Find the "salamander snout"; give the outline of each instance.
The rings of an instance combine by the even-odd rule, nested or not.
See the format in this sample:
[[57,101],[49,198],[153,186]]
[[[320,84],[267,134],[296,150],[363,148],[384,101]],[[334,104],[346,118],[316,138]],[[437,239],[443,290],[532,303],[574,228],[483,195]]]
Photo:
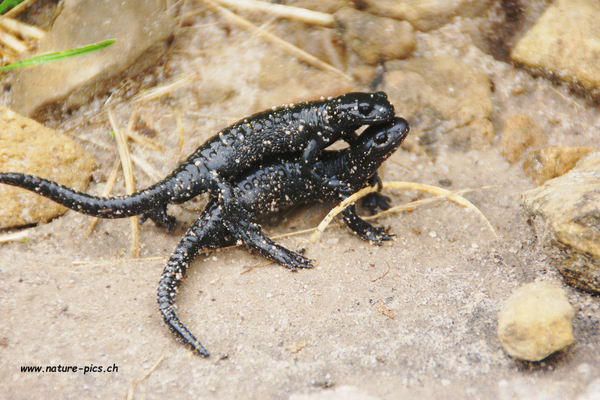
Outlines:
[[407,121],[400,117],[396,117],[391,121],[382,125],[378,125],[370,127],[362,133],[360,137],[361,145],[372,154],[377,153],[383,154],[386,158],[397,149],[408,134],[409,130],[409,125]]
[[389,101],[385,92],[369,93],[356,92],[354,93],[349,93],[338,98],[338,112],[341,117],[352,123],[359,123],[364,125],[368,125],[382,123],[389,121],[394,117],[395,113],[394,107]]

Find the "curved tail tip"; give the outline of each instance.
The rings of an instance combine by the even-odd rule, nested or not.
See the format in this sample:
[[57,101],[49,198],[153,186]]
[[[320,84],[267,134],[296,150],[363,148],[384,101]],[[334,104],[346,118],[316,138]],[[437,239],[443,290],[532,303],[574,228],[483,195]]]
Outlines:
[[200,344],[197,345],[199,346],[193,346],[193,351],[202,356],[206,358],[210,357],[210,352]]

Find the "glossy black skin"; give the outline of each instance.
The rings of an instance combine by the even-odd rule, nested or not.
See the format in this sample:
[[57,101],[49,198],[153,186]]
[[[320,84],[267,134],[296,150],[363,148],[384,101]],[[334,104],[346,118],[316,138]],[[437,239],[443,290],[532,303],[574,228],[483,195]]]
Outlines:
[[[298,268],[312,268],[312,261],[274,242],[263,233],[259,225],[247,219],[285,206],[323,200],[343,200],[348,192],[354,192],[376,181],[372,179],[380,165],[398,148],[408,133],[408,123],[401,118],[395,118],[391,123],[368,128],[350,148],[337,152],[325,152],[315,164],[316,169],[332,184],[320,185],[304,178],[302,172],[303,158],[300,154],[257,166],[242,176],[232,184],[233,195],[239,202],[240,210],[236,213],[225,213],[220,198],[213,197],[203,213],[183,237],[171,256],[161,277],[158,290],[158,303],[165,322],[178,338],[199,354],[208,357],[209,353],[177,317],[174,303],[177,290],[190,265],[201,250],[218,248],[234,244],[240,240],[266,257],[277,262],[294,271]],[[380,245],[393,237],[383,228],[377,228],[360,218],[353,205],[343,211],[343,218],[348,227],[364,239]],[[374,206],[388,204],[384,202],[373,202]],[[343,190],[339,192],[335,186],[340,186]]]
[[[220,132],[193,153],[182,164],[163,180],[146,189],[127,196],[105,198],[88,195],[36,176],[16,173],[0,173],[0,182],[33,191],[75,211],[101,218],[120,218],[143,214],[142,219],[151,218],[159,225],[166,226],[168,232],[175,221],[166,212],[166,204],[179,204],[207,191],[213,194],[232,192],[228,181],[243,173],[256,163],[271,156],[302,152],[302,176],[317,183],[328,184],[315,167],[315,162],[321,151],[339,139],[352,143],[356,140],[355,130],[364,125],[374,125],[387,122],[394,117],[394,109],[383,92],[373,93],[350,93],[334,98],[286,106],[256,114],[232,125]],[[224,195],[222,202],[227,209],[238,208],[236,201]]]

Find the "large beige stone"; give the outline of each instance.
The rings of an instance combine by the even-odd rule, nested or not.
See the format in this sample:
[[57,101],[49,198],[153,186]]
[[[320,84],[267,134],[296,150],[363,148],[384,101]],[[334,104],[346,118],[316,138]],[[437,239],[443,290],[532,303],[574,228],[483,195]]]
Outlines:
[[600,89],[600,2],[593,0],[557,0],[547,9],[537,22],[516,45],[511,52],[512,59],[540,72],[548,73],[553,77],[591,89]]
[[536,232],[554,262],[555,266],[570,283],[583,290],[600,293],[600,152],[594,152],[580,161],[573,170],[562,176],[548,181],[543,185],[524,193],[522,203],[526,210],[534,219]]
[[12,86],[10,107],[21,114],[42,120],[88,103],[93,96],[104,94],[125,77],[131,77],[154,65],[156,61],[167,49],[167,39],[172,35],[175,24],[173,18],[167,14],[165,1],[149,0],[115,2],[88,0],[65,0],[62,10],[49,33],[45,35],[38,49],[27,57],[71,49],[109,39],[116,39],[115,43],[108,48],[85,55],[53,63],[15,70],[15,80]]
[[491,98],[490,82],[486,74],[481,69],[467,65],[457,58],[447,57],[432,57],[390,61],[385,64],[388,71],[384,79],[383,87],[395,107],[397,113],[407,119],[411,125],[411,137],[417,139],[430,153],[436,151],[437,142],[441,142],[457,149],[481,148],[490,145],[494,137],[494,131],[490,121],[493,110]]
[[531,283],[516,290],[508,299],[499,315],[498,328],[498,334],[502,345],[506,352],[512,356],[526,361],[539,361],[573,343],[572,321],[575,311],[568,301],[565,291],[561,288],[546,282]]
[[377,64],[389,60],[407,58],[415,48],[416,41],[412,26],[406,21],[398,21],[394,19],[378,17],[368,13],[359,11],[349,7],[345,7],[333,14],[336,20],[337,28],[341,33],[342,38],[348,48],[357,55],[360,59],[369,64]]
[[[84,190],[87,186],[92,171],[95,166],[93,158],[79,145],[63,134],[22,116],[0,105],[0,172],[19,172],[31,174],[53,180],[77,190]],[[34,223],[55,217],[66,211],[64,207],[31,192],[22,189],[0,184],[0,228],[6,228]]]

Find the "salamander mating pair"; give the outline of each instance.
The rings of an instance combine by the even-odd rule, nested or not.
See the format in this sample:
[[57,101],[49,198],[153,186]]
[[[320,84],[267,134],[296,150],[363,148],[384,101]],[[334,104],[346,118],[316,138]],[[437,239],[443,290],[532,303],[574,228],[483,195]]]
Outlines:
[[[78,212],[101,218],[121,218],[142,214],[143,219],[149,218],[170,230],[175,220],[166,211],[167,204],[180,204],[204,192],[210,192],[211,200],[200,217],[186,233],[170,258],[161,277],[158,292],[159,307],[166,323],[174,333],[200,355],[209,356],[208,352],[178,319],[174,309],[174,301],[178,286],[192,261],[202,249],[222,247],[240,241],[265,256],[293,270],[312,267],[312,261],[271,241],[252,220],[258,215],[282,206],[327,199],[340,200],[363,187],[379,183],[376,170],[399,146],[408,133],[408,122],[394,115],[394,109],[384,93],[375,93],[351,93],[330,99],[285,106],[251,116],[223,130],[198,149],[165,179],[146,189],[127,196],[102,198],[75,191],[54,182],[31,175],[16,173],[0,173],[0,182],[33,191]],[[391,238],[383,228],[376,228],[358,216],[352,205],[342,213],[346,224],[363,239],[379,244]],[[351,146],[343,151],[326,152],[322,150],[339,139],[344,140]],[[387,208],[386,198],[376,193],[372,198],[371,208]],[[372,125],[358,137],[354,131],[364,125]]]

